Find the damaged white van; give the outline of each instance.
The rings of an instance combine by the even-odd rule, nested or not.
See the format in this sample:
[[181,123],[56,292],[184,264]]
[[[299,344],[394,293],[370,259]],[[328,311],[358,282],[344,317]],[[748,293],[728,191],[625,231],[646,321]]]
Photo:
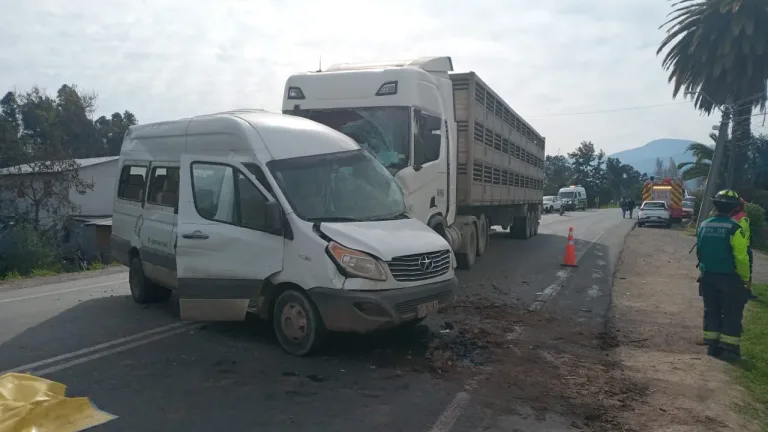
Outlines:
[[350,138],[321,124],[297,117],[252,110],[242,110],[130,127],[124,139],[119,160],[120,175],[115,197],[111,245],[114,256],[130,269],[130,288],[133,299],[139,303],[166,301],[174,292],[178,297],[182,320],[244,320],[247,310],[271,321],[281,347],[293,355],[306,355],[319,346],[328,331],[365,333],[401,325],[411,325],[452,304],[456,294],[455,259],[446,241],[423,223],[407,216],[402,191],[386,168]]

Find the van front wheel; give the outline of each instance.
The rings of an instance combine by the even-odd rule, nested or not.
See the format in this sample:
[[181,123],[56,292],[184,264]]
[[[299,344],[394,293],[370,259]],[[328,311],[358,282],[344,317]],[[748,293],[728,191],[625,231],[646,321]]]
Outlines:
[[272,313],[273,326],[277,340],[283,349],[290,354],[298,356],[305,356],[319,348],[323,343],[327,333],[318,310],[308,297],[302,292],[293,289],[289,289],[280,294],[276,300]]

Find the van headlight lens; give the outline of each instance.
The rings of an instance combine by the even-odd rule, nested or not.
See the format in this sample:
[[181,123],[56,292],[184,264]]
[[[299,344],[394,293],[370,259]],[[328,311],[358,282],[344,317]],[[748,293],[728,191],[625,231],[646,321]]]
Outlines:
[[328,244],[327,251],[329,255],[348,277],[356,277],[380,281],[387,280],[387,274],[383,267],[377,259],[364,252],[347,248],[333,241]]

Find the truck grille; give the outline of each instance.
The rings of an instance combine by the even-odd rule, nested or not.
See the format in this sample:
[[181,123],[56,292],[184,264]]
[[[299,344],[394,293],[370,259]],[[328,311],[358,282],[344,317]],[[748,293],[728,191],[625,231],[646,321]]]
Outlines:
[[395,280],[402,282],[409,282],[420,281],[440,276],[445,274],[449,271],[451,263],[450,250],[444,250],[442,251],[432,252],[395,257],[387,263],[392,274]]

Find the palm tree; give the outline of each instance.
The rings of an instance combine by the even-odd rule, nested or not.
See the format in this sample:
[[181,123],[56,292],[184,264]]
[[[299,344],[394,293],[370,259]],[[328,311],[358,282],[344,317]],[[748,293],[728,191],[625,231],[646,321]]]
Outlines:
[[[692,142],[687,147],[686,151],[692,154],[695,159],[693,162],[682,162],[677,165],[677,169],[681,171],[682,180],[687,181],[699,178],[704,178],[708,177],[711,164],[714,154],[714,146],[707,145],[702,143]],[[718,136],[712,132],[709,136],[716,144]]]
[[[673,83],[673,98],[682,90],[695,94],[693,101],[696,108],[709,115],[716,106],[727,104],[734,106],[732,140],[743,148],[751,140],[751,118],[753,108],[765,109],[768,98],[768,24],[768,0],[671,0],[673,4],[669,19],[659,28],[666,28],[667,35],[658,48],[657,55],[667,49],[662,65],[669,74],[669,81]],[[746,152],[740,151],[740,158],[746,159]],[[746,161],[737,161],[737,167]]]

